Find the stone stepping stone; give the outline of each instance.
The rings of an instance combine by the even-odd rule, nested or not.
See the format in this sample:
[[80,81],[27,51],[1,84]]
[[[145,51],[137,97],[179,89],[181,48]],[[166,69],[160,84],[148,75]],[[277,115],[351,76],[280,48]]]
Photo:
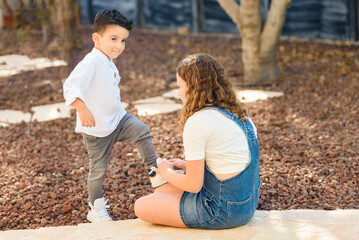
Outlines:
[[22,122],[22,121],[29,122],[31,118],[31,114],[29,113],[25,113],[21,111],[6,109],[8,110],[1,110],[0,113],[0,122],[1,126],[7,126],[10,124],[16,124]]
[[19,73],[22,71],[37,70],[46,68],[51,67],[64,66],[68,64],[65,61],[61,60],[53,60],[53,61],[47,58],[39,58],[31,59],[28,57],[24,55],[14,54],[10,54],[12,55],[6,55],[0,56],[0,77],[6,77],[14,75]]
[[[177,103],[170,99],[181,99],[178,95],[178,89],[174,89],[165,93],[161,96],[147,99],[139,100],[135,102],[135,107],[137,110],[139,116],[154,115],[156,114],[167,113],[178,110],[182,108],[182,104]],[[237,92],[237,96],[241,101],[246,103],[255,101],[260,100],[265,100],[269,98],[283,96],[282,92],[269,91],[255,90],[242,90]]]
[[[251,90],[241,90],[237,91],[237,96],[241,101],[246,103],[248,102],[252,102],[260,100],[265,100],[269,98],[278,97],[279,97],[283,96],[283,92],[275,91],[252,90]],[[171,98],[180,99],[178,95],[178,89],[174,89],[164,94],[162,95],[167,98]]]
[[276,91],[272,91],[254,90],[239,90],[241,91],[237,91],[237,96],[239,99],[241,101],[245,103],[252,102],[260,100],[265,100],[269,98],[280,97],[284,95],[283,92]]
[[140,100],[134,102],[135,104],[134,108],[138,111],[138,115],[141,116],[160,114],[176,111],[182,108],[182,104],[179,104],[174,101],[164,97],[160,96],[159,96],[157,97],[156,97]]
[[[62,103],[57,103],[53,104],[36,106],[31,108],[33,114],[29,113],[25,113],[21,111],[7,109],[5,110],[0,110],[0,126],[5,127],[9,126],[9,124],[17,124],[23,122],[21,121],[28,122],[37,120],[39,122],[49,121],[62,118],[67,118],[71,117],[71,111],[72,107],[67,107],[64,102],[60,102]],[[122,107],[127,108],[128,103],[122,102]]]
[[35,121],[36,120],[39,122],[49,121],[61,118],[69,118],[71,117],[70,108],[68,107],[62,102],[63,103],[58,103],[46,105],[42,105],[30,108],[34,113],[32,117],[31,121]]
[[354,209],[342,210],[333,210],[329,211],[319,210],[297,209],[299,210],[273,210],[269,211],[257,210],[254,214],[253,218],[245,225],[237,228],[218,230],[186,229],[170,227],[146,223],[139,219],[121,220],[108,222],[92,223],[82,223],[76,226],[70,226],[48,227],[36,229],[29,229],[0,231],[0,239],[35,240],[64,240],[115,239],[127,239],[170,240],[215,239],[223,240],[232,239],[245,240],[272,239],[314,240],[321,239],[329,240],[350,239],[359,239],[359,232],[358,228],[359,218],[359,210]]

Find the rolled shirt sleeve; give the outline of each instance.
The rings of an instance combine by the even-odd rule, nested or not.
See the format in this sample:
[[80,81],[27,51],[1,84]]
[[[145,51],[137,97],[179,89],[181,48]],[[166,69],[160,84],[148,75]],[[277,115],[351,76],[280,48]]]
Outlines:
[[87,62],[81,61],[75,68],[70,75],[66,80],[63,86],[63,89],[65,101],[65,106],[69,106],[78,98],[85,102],[84,96],[83,94],[90,85],[92,79],[95,72],[95,68],[96,67],[92,66],[91,62]]

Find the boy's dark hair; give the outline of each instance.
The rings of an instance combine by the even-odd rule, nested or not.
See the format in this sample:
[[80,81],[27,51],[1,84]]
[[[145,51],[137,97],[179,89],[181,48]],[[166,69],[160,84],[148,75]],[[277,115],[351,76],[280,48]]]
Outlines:
[[110,9],[105,9],[96,14],[94,22],[94,32],[102,33],[108,25],[118,25],[125,28],[130,31],[132,28],[132,20],[126,19],[128,18],[115,9],[109,10]]

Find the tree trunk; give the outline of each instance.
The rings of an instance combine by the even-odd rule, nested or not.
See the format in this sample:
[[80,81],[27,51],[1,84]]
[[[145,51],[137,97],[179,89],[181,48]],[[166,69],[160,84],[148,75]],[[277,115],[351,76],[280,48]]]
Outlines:
[[280,77],[281,73],[276,62],[276,52],[280,35],[285,21],[285,17],[286,11],[291,1],[292,0],[277,0],[271,2],[270,8],[267,21],[263,29],[261,36],[260,44],[261,48],[261,59],[263,67],[262,72],[262,81],[273,81]]
[[265,53],[267,54],[261,54],[260,60],[261,64],[261,68],[260,73],[261,71],[261,76],[260,78],[262,82],[272,82],[279,78],[281,75],[280,69],[278,67],[276,60],[276,49],[274,49],[270,52]]
[[245,82],[252,83],[275,81],[281,74],[276,62],[276,51],[278,42],[285,18],[286,9],[291,0],[278,0],[272,1],[269,12],[267,21],[262,30],[262,20],[260,8],[260,0],[241,0],[241,4],[240,6],[233,0],[218,0],[218,2],[236,24],[242,36],[242,50],[243,48],[242,58],[244,65],[244,70]]
[[4,26],[4,22],[3,7],[1,1],[0,4],[0,32],[1,32]]
[[79,17],[79,12],[78,5],[76,0],[56,0],[52,1],[48,0],[47,4],[49,7],[51,14],[52,32],[57,35],[51,44],[51,48],[59,50],[64,53],[64,57],[68,60],[70,58],[72,49],[81,48],[80,28]]
[[241,9],[240,13],[241,23],[241,27],[240,31],[242,38],[242,50],[243,48],[242,59],[244,64],[245,78],[245,82],[257,82],[261,77],[260,39],[261,29],[261,23],[260,2],[252,0],[241,0]]

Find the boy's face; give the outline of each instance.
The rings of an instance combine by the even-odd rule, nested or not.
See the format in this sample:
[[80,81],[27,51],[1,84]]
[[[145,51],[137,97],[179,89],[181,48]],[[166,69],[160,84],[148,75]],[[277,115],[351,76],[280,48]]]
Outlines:
[[114,59],[118,57],[124,50],[125,49],[125,45],[129,36],[129,31],[125,28],[118,25],[110,25],[105,28],[105,29],[101,34],[96,32],[95,33],[94,32],[92,37],[95,44],[95,47],[107,56]]

